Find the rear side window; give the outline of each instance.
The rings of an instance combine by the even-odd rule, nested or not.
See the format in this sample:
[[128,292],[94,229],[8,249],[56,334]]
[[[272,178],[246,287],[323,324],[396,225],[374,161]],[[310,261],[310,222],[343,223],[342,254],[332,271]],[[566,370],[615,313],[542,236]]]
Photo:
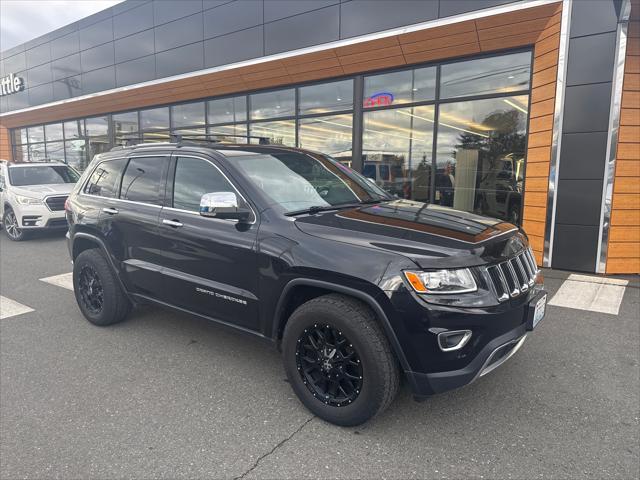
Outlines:
[[215,166],[205,160],[186,157],[179,157],[176,163],[176,167],[174,184],[173,207],[179,209],[198,212],[201,198],[205,193],[226,192],[235,192],[235,190],[229,182]]
[[163,201],[165,186],[165,175],[169,160],[169,157],[163,156],[155,157],[135,157],[131,158],[124,174],[120,192],[120,198],[126,200],[159,205],[163,205]]
[[113,198],[117,197],[122,172],[126,164],[126,159],[116,159],[102,162],[96,167],[84,189],[84,193],[95,195],[108,198]]

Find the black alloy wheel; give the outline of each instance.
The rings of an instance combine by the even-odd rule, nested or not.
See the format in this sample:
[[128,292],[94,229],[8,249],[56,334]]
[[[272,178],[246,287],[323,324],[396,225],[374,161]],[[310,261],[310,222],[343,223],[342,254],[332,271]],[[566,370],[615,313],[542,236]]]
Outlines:
[[385,410],[390,404],[397,393],[400,379],[399,367],[385,334],[374,313],[368,306],[355,298],[335,293],[331,293],[311,299],[296,308],[287,321],[282,338],[282,348],[285,371],[288,381],[301,402],[314,414],[324,420],[337,425],[346,426],[360,425]]
[[81,268],[78,284],[79,290],[79,295],[84,307],[93,315],[99,315],[102,311],[104,304],[104,291],[102,283],[97,271],[92,266],[86,265]]
[[314,324],[314,326],[304,330],[298,339],[296,351],[297,369],[304,383],[312,394],[321,401],[330,406],[341,407],[351,404],[358,396],[362,390],[363,378],[363,371],[360,357],[350,341],[339,329],[325,324]]

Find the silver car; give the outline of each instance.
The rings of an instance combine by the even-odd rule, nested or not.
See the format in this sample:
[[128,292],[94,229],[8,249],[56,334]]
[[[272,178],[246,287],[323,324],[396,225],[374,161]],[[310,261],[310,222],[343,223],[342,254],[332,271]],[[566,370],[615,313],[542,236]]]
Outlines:
[[67,229],[67,224],[65,213],[65,201],[80,176],[77,171],[65,164],[56,162],[38,163],[13,163],[5,161],[0,161],[0,216],[5,232],[10,239],[16,241],[23,240],[28,232],[35,230],[52,229]]

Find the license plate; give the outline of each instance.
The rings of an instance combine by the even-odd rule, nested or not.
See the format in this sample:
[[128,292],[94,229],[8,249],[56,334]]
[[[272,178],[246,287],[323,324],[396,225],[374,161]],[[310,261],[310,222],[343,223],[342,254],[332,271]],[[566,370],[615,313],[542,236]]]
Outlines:
[[546,294],[537,301],[535,306],[532,324],[532,329],[536,327],[536,326],[543,318],[545,314],[546,306],[547,296]]

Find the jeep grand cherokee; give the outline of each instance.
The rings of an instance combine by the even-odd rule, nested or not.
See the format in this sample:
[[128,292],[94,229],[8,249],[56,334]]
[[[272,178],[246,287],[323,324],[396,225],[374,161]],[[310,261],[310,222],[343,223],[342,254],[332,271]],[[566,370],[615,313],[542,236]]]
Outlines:
[[500,365],[518,350],[544,313],[546,295],[525,233],[512,224],[439,206],[393,198],[364,177],[327,156],[304,150],[269,145],[229,145],[180,142],[121,148],[96,156],[66,203],[75,296],[83,315],[96,326],[121,322],[137,303],[150,302],[194,314],[261,338],[281,348],[288,380],[303,404],[317,416],[339,425],[359,425],[384,410],[392,401],[404,376],[417,398],[464,386]]

